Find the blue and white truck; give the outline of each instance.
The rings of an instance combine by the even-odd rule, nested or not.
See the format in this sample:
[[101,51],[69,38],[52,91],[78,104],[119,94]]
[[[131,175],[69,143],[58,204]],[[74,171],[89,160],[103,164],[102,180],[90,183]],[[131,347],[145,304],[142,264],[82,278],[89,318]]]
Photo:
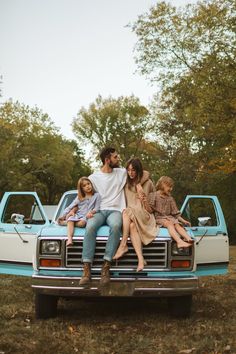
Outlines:
[[222,275],[227,273],[229,258],[229,240],[225,220],[219,201],[216,196],[190,195],[186,197],[181,209],[183,217],[191,222],[191,227],[186,228],[195,241],[193,247],[185,249],[178,249],[175,242],[170,237],[166,228],[162,228],[154,241],[143,248],[144,257],[147,264],[142,272],[136,273],[137,259],[131,244],[128,252],[124,257],[113,263],[110,271],[111,275],[111,280],[107,287],[103,288],[99,286],[100,275],[104,251],[109,232],[109,226],[103,226],[98,230],[95,257],[92,267],[92,280],[90,286],[85,288],[78,285],[82,275],[82,265],[81,261],[82,247],[85,230],[81,228],[75,228],[74,241],[72,247],[66,247],[66,241],[67,237],[66,226],[59,226],[56,221],[63,211],[75,197],[78,191],[67,191],[62,197],[56,209],[54,216],[50,222],[36,192],[5,192],[0,204],[0,273],[32,276],[32,287],[35,294],[35,308],[36,318],[47,318],[56,316],[59,297],[76,297],[80,298],[89,297],[148,297],[155,298],[166,297],[171,313],[177,316],[189,316],[191,312],[192,296],[199,288],[199,277],[209,275]]

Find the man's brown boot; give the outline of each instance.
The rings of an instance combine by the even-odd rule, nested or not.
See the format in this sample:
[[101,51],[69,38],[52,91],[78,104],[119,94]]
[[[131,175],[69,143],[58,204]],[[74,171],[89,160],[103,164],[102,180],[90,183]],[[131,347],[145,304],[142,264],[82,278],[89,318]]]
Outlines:
[[91,280],[91,263],[84,263],[83,272],[82,278],[80,279],[79,284],[80,286],[84,286],[88,284]]
[[110,281],[110,274],[109,269],[110,271],[111,262],[110,262],[106,260],[105,260],[102,267],[101,274],[100,285],[102,286],[107,285]]

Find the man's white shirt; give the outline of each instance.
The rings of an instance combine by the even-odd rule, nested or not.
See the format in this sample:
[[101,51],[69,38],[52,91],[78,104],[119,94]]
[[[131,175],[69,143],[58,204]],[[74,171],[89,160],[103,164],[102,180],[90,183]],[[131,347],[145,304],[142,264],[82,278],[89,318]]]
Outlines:
[[102,170],[93,173],[89,177],[95,189],[101,196],[101,203],[100,210],[115,210],[122,211],[126,207],[124,191],[124,187],[126,182],[127,176],[127,172],[125,168],[114,168],[111,173],[105,173],[101,171]]

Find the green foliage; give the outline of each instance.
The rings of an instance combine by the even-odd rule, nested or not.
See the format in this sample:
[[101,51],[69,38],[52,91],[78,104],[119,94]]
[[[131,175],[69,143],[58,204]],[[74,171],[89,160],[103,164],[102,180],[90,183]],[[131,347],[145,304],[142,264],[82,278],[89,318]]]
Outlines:
[[38,192],[44,203],[52,204],[56,202],[62,193],[69,188],[75,188],[78,177],[81,176],[80,171],[80,167],[83,173],[90,171],[82,158],[82,154],[74,142],[66,141],[58,132],[58,130],[48,116],[37,108],[30,108],[17,102],[7,101],[0,109],[0,166],[1,170],[0,183],[0,187],[2,192],[9,190],[34,190]]
[[195,71],[195,67],[211,54],[216,53],[218,59],[226,58],[233,61],[232,53],[235,49],[235,13],[236,5],[234,0],[212,0],[199,2],[195,5],[189,5],[184,8],[176,8],[165,2],[158,3],[147,13],[139,17],[132,27],[138,38],[138,42],[136,48],[137,55],[136,60],[141,72],[149,77],[156,82],[161,81],[166,87],[178,81],[180,77],[191,71]]
[[236,29],[235,22],[236,4],[234,0],[211,0],[201,2],[178,9],[164,2],[158,3],[147,13],[139,17],[132,28],[138,37],[138,43],[136,47],[136,60],[141,72],[162,88],[157,101],[153,102],[152,115],[156,122],[156,129],[155,133],[161,136],[162,146],[166,153],[166,160],[162,165],[162,171],[173,177],[176,182],[176,195],[179,202],[186,193],[210,193],[217,194],[220,198],[224,208],[230,231],[236,234],[236,230],[232,208],[235,192],[232,181],[235,181],[236,165],[236,59]]
[[73,130],[78,139],[84,141],[86,143],[91,143],[93,147],[93,157],[105,146],[114,146],[119,152],[123,161],[127,161],[132,156],[139,155],[141,158],[146,159],[143,155],[144,147],[147,143],[148,134],[153,130],[153,123],[147,109],[139,103],[139,99],[133,96],[127,97],[120,97],[116,99],[110,97],[104,100],[100,95],[94,103],[89,106],[89,109],[82,108],[73,123]]

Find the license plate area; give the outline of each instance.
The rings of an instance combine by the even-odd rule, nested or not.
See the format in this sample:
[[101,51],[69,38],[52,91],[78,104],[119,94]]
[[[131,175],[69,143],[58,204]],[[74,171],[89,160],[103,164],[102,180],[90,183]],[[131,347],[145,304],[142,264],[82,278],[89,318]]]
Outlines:
[[102,296],[113,296],[120,297],[129,296],[133,296],[135,288],[135,286],[134,282],[112,282],[106,285],[107,286],[100,287],[99,291]]

